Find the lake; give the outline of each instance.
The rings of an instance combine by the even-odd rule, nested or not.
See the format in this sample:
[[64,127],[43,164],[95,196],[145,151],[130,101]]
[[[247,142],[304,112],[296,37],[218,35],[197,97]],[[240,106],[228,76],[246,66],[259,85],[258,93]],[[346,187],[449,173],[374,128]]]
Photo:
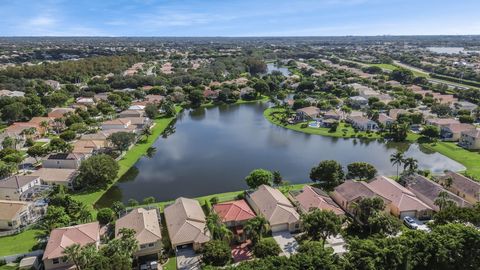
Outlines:
[[152,158],[143,157],[136,164],[118,183],[109,190],[99,202],[97,206],[105,206],[116,200],[126,201],[131,198],[141,201],[144,197],[153,196],[159,201],[171,200],[180,196],[195,197],[223,192],[241,190],[247,187],[244,181],[245,176],[254,169],[261,168],[280,171],[283,177],[292,183],[303,183],[310,182],[309,175],[310,169],[322,160],[331,159],[341,162],[345,166],[354,161],[364,161],[375,165],[379,173],[392,176],[396,174],[396,169],[389,162],[390,155],[398,150],[406,151],[406,155],[417,159],[421,168],[426,168],[438,173],[445,169],[464,170],[462,165],[440,154],[423,152],[418,145],[382,143],[375,141],[364,142],[359,140],[327,137],[306,134],[286,129],[269,123],[263,116],[263,112],[269,105],[259,103],[255,104],[229,105],[192,111],[187,110],[180,114],[175,124],[173,133],[165,138],[160,137],[154,144],[156,151]]
[[279,66],[274,63],[267,63],[267,74],[270,74],[274,71],[280,71],[284,76],[288,76],[291,75],[291,72],[289,71],[287,67],[285,67]]

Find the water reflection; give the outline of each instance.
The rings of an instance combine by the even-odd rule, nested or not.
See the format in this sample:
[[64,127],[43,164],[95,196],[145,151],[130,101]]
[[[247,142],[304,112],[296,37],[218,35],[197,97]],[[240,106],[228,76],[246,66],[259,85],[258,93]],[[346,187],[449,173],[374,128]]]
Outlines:
[[389,161],[391,154],[399,150],[407,156],[417,158],[421,169],[429,169],[435,172],[440,172],[447,168],[460,171],[464,166],[437,153],[427,153],[417,145],[382,143],[375,140],[343,139],[304,134],[273,125],[263,118],[263,111],[267,105],[263,104],[244,104],[203,109],[202,113],[187,111],[183,112],[175,125],[165,133],[169,135],[159,139],[153,145],[157,151],[151,158],[143,157],[137,163],[138,173],[133,180],[119,182],[114,189],[105,195],[109,201],[114,197],[125,202],[131,198],[141,201],[144,197],[153,196],[159,201],[171,200],[180,196],[193,197],[222,192],[238,190],[246,188],[244,177],[254,168],[263,168],[271,170],[279,170],[285,179],[293,183],[309,182],[309,170],[320,161],[326,159],[338,160],[345,166],[351,162],[362,161],[372,163],[382,175],[395,175],[396,171]]

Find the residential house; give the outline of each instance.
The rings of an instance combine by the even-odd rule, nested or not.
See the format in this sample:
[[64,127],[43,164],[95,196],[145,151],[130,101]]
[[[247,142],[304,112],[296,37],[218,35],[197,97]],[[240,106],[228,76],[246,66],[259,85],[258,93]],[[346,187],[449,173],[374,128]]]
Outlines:
[[130,119],[120,118],[116,118],[118,119],[110,120],[106,121],[102,123],[101,129],[103,130],[116,129],[122,130],[123,129],[127,129],[130,127],[131,123]]
[[347,118],[347,122],[351,124],[354,128],[366,131],[367,130],[374,130],[379,128],[377,123],[375,122],[374,121],[362,116],[350,116],[348,117]]
[[123,228],[131,229],[135,231],[135,238],[137,241],[139,246],[138,251],[135,252],[134,257],[138,258],[140,257],[152,255],[159,258],[162,251],[162,238],[160,226],[160,216],[157,209],[152,209],[136,208],[117,220],[115,223],[115,237],[120,237],[120,230]]
[[151,121],[149,118],[145,117],[129,117],[127,118],[119,118],[119,120],[125,121],[129,121],[130,123],[130,125],[134,126],[137,130],[141,130],[146,127],[151,125]]
[[331,198],[346,212],[354,216],[355,216],[355,204],[363,199],[368,198],[378,197],[382,199],[384,203],[385,207],[384,211],[387,213],[391,213],[391,205],[392,201],[378,194],[370,188],[366,182],[360,181],[346,180],[345,182],[335,188],[331,195]]
[[324,113],[326,114],[323,115],[323,119],[331,119],[336,120],[338,121],[342,119],[342,112],[335,110],[331,110]]
[[14,175],[0,180],[0,200],[30,200],[37,195],[37,188],[40,188],[41,184],[41,180],[38,176],[24,175]]
[[335,212],[334,213],[339,216],[344,216],[345,212],[331,199],[327,193],[320,189],[313,187],[309,185],[305,185],[302,190],[298,191],[291,191],[289,194],[290,199],[293,201],[295,206],[304,214],[309,212],[313,209],[318,209],[323,210]]
[[471,112],[478,108],[479,107],[475,104],[470,102],[464,101],[459,101],[455,103],[454,103],[452,107],[456,110],[466,110]]
[[5,90],[0,90],[0,97],[24,97],[25,93],[20,91],[13,91],[7,90],[3,89]]
[[77,169],[70,169],[66,168],[62,169],[54,168],[44,168],[44,167],[37,170],[30,174],[30,176],[35,176],[39,177],[42,182],[48,185],[54,186],[55,185],[61,185],[71,189],[73,188],[73,181],[77,173]]
[[406,188],[411,191],[421,200],[429,206],[435,211],[439,212],[439,207],[435,204],[435,200],[437,199],[440,192],[446,192],[449,199],[454,202],[457,206],[462,207],[471,207],[471,204],[467,202],[467,201],[445,189],[439,184],[423,176],[417,174],[408,178]]
[[49,86],[54,90],[60,90],[61,86],[60,82],[53,80],[47,80],[46,79],[45,84]]
[[83,154],[88,155],[93,154],[108,146],[108,141],[106,140],[78,140],[74,143],[73,144],[73,148],[72,153],[77,154]]
[[464,199],[473,205],[480,201],[480,183],[465,176],[461,174],[451,171],[447,171],[444,176],[439,177],[439,182],[447,189],[458,196]]
[[35,208],[33,202],[20,201],[4,200],[0,200],[0,230],[14,230],[28,225],[39,218],[41,216],[35,212]]
[[243,227],[247,221],[255,217],[256,215],[250,207],[245,200],[235,200],[237,201],[232,201],[215,204],[213,207],[213,211],[218,215],[221,220],[227,227],[231,229],[239,241],[245,241],[245,236],[243,231]]
[[46,159],[42,161],[42,168],[73,169],[78,169],[82,161],[86,159],[89,155],[82,154],[78,153],[58,153],[54,154],[50,154]]
[[457,124],[461,123],[457,120],[452,118],[429,118],[431,119],[426,119],[426,124],[431,125],[432,125],[439,127],[453,124]]
[[68,247],[77,244],[81,246],[92,244],[98,248],[100,241],[100,227],[98,222],[91,222],[93,223],[82,224],[74,226],[59,228],[52,230],[43,255],[44,266],[45,270],[70,269],[74,268],[74,263],[70,261],[65,257],[64,250]]
[[124,110],[126,111],[122,111],[119,115],[119,118],[139,117],[143,117],[145,114],[146,113],[142,110]]
[[391,117],[387,115],[384,113],[380,113],[378,117],[378,123],[383,125],[385,127],[390,125],[394,123],[395,120]]
[[390,80],[386,82],[388,84],[394,87],[402,86],[401,85],[401,83],[397,81],[393,80]]
[[206,217],[198,201],[197,200],[180,197],[176,199],[174,203],[164,208],[164,213],[169,237],[173,248],[186,248],[191,247],[195,250],[199,250],[206,242],[210,241],[211,237],[206,225]]
[[414,193],[393,180],[384,176],[378,176],[367,183],[368,185],[374,192],[391,201],[391,206],[390,208],[391,214],[402,219],[407,216],[414,217],[418,219],[427,219],[431,217],[433,213],[433,209],[425,203],[420,200]]
[[76,110],[72,108],[54,108],[48,113],[48,117],[55,119],[61,118],[67,114],[68,113],[72,113]]
[[462,132],[461,131],[461,136],[460,138],[459,145],[467,149],[472,150],[476,150],[480,149],[480,129],[472,129],[474,130],[470,130]]
[[467,131],[471,130],[475,130],[475,126],[470,124],[464,123],[458,123],[456,124],[450,124],[444,125],[440,127],[440,137],[445,141],[459,141],[461,136],[461,133]]
[[158,104],[162,103],[165,99],[165,97],[160,95],[154,95],[150,94],[145,96],[145,100],[147,104],[151,103],[152,104]]
[[368,99],[365,98],[361,96],[353,96],[348,99],[349,104],[353,107],[357,108],[361,108],[367,106],[368,104]]
[[390,117],[394,120],[398,120],[397,119],[400,114],[406,114],[410,113],[406,110],[402,109],[390,109],[388,115]]
[[267,185],[260,185],[257,190],[247,195],[247,200],[253,209],[258,215],[262,215],[269,222],[272,232],[290,231],[291,232],[300,230],[300,216],[291,203],[280,191]]
[[296,117],[295,117],[297,120],[302,121],[309,120],[317,118],[320,114],[320,109],[314,106],[309,106],[311,107],[306,107],[299,109],[296,110]]
[[80,97],[76,99],[76,104],[79,105],[86,106],[90,106],[95,105],[95,101],[94,98],[86,97]]

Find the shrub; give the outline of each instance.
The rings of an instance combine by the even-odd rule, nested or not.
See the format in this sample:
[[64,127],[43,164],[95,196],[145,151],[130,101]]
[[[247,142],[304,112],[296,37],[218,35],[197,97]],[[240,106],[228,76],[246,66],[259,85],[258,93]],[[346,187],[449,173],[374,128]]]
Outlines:
[[203,255],[202,259],[205,264],[215,266],[223,266],[227,264],[231,259],[231,250],[229,246],[226,242],[219,240],[213,240],[207,243],[206,243],[203,251]]
[[277,256],[281,253],[281,249],[278,244],[277,244],[273,238],[266,238],[261,240],[254,246],[253,250],[253,254],[258,258],[263,258],[271,256]]
[[100,224],[104,225],[109,223],[113,221],[115,218],[115,213],[112,209],[108,208],[103,208],[99,210],[97,214],[97,220]]

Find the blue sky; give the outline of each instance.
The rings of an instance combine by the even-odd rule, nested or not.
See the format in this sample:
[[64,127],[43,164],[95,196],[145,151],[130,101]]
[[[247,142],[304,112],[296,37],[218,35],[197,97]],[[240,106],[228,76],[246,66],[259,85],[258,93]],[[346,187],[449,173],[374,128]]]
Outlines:
[[0,0],[0,36],[332,36],[355,35],[403,35],[442,34],[480,34],[480,0],[293,0],[102,0]]

